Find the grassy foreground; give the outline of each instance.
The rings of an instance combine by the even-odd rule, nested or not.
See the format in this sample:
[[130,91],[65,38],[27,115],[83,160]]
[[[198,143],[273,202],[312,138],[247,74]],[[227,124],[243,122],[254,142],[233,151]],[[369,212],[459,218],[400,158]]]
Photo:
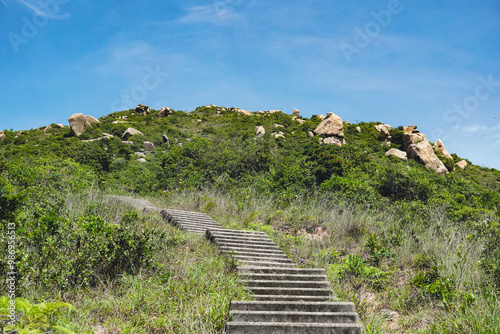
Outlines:
[[[88,282],[66,287],[61,286],[61,277],[47,279],[33,283],[23,282],[19,292],[23,298],[35,304],[20,313],[23,324],[12,327],[5,327],[6,331],[23,328],[19,333],[43,333],[47,331],[60,333],[220,333],[227,319],[229,303],[233,299],[245,299],[249,297],[237,279],[234,261],[221,255],[218,249],[201,236],[183,232],[169,225],[156,212],[141,216],[126,205],[110,202],[94,193],[92,196],[83,194],[78,196],[68,195],[66,200],[68,220],[78,220],[82,217],[98,217],[114,225],[120,225],[139,233],[148,233],[151,248],[149,265],[139,264],[130,272],[120,272],[121,268],[116,268],[117,274],[112,280],[109,275],[113,275],[113,268],[108,268],[108,277],[102,273],[98,276],[93,272],[88,273]],[[53,307],[62,301],[73,306]],[[139,242],[129,237],[128,243]],[[99,237],[100,232],[95,231],[93,237]],[[52,267],[49,263],[45,271],[50,271]],[[128,252],[138,251],[130,247]],[[49,305],[41,310],[41,305]],[[134,256],[129,253],[124,256]]]

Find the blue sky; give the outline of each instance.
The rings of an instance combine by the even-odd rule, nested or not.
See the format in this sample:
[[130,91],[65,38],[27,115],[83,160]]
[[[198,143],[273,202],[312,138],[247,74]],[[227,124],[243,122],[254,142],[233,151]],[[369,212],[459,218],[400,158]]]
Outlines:
[[500,169],[500,4],[499,0],[467,1],[393,0],[378,1],[326,0],[226,0],[204,1],[187,0],[101,1],[79,0],[0,0],[0,128],[17,130],[34,128],[52,123],[67,123],[68,116],[78,112],[98,117],[142,103],[157,109],[166,106],[179,110],[189,110],[208,104],[239,107],[253,111],[275,109],[290,113],[297,107],[304,117],[332,112],[351,122],[380,121],[394,126],[415,124],[432,142],[441,138],[449,151],[480,165]]

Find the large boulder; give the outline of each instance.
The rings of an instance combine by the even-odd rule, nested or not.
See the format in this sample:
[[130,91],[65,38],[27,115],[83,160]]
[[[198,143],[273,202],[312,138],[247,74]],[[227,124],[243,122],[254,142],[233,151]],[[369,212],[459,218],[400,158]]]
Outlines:
[[281,130],[280,132],[272,132],[274,133],[270,134],[276,138],[285,138],[284,134]]
[[467,161],[466,160],[462,160],[458,162],[454,165],[457,165],[460,169],[464,170],[468,165]]
[[71,129],[75,134],[76,136],[80,136],[83,132],[92,127],[92,124],[100,122],[92,116],[85,115],[81,113],[75,113],[68,119]]
[[6,138],[6,134],[5,136],[4,131],[1,131],[0,134],[0,141],[4,141]]
[[300,111],[298,109],[294,109],[293,112],[293,116],[298,117],[300,117]]
[[253,114],[250,111],[241,109],[242,108],[230,108],[230,110],[236,113],[241,115],[245,115],[249,116]]
[[415,125],[410,125],[408,126],[403,128],[403,130],[405,133],[409,133],[418,132],[417,130],[416,132],[417,126]]
[[435,170],[438,173],[443,175],[448,174],[448,170],[440,159],[438,158],[429,142],[427,140],[423,140],[417,143],[409,145],[407,149],[407,154],[408,158],[413,159],[417,162],[424,165],[426,168]]
[[165,117],[171,115],[173,112],[170,108],[166,107],[162,107],[158,114],[158,117]]
[[343,146],[341,145],[345,144],[345,139],[344,139],[340,137],[335,136],[331,137],[328,137],[324,139],[323,139],[322,143],[332,145]]
[[146,141],[143,143],[145,151],[155,151],[155,147],[154,144],[148,141]]
[[438,139],[434,145],[435,150],[442,156],[449,159],[453,159],[452,157],[446,149],[441,139]]
[[398,149],[394,148],[392,148],[386,152],[385,155],[388,156],[395,156],[404,161],[406,161],[408,160],[407,155],[407,153]]
[[410,133],[406,133],[406,131],[403,135],[403,142],[405,147],[408,148],[410,145],[419,143],[423,141],[427,141],[427,139],[425,135],[424,134],[417,131],[417,132]]
[[151,112],[151,110],[149,106],[140,104],[135,108],[135,112],[136,112],[142,115],[142,116],[146,116],[147,114]]
[[333,113],[328,113],[326,118],[318,125],[314,131],[315,135],[322,135],[331,136],[344,137],[343,130],[343,122],[341,118]]
[[128,139],[129,138],[134,135],[143,135],[143,133],[131,127],[127,129],[122,136],[122,140],[123,139],[127,141]]
[[305,120],[298,118],[295,116],[294,117],[293,115],[292,120],[297,122],[301,124],[304,124],[305,122]]
[[265,133],[265,128],[262,126],[256,126],[255,128],[255,132],[258,137],[259,135],[259,137],[264,135]]
[[379,136],[381,140],[387,140],[391,138],[391,136],[389,132],[392,128],[392,126],[388,124],[379,124],[375,126],[375,129],[379,132]]

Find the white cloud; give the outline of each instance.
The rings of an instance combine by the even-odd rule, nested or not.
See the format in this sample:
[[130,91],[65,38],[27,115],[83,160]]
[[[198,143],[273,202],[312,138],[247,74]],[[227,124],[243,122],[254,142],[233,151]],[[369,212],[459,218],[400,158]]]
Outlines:
[[213,2],[207,5],[195,6],[187,7],[186,14],[178,20],[181,23],[203,23],[226,24],[240,18],[239,12],[243,9],[247,9],[253,7],[257,0],[214,0]]
[[187,9],[187,14],[179,19],[179,22],[184,23],[207,23],[222,24],[235,18],[236,14],[232,7],[230,7],[222,1],[218,1],[208,5],[200,6],[194,6]]

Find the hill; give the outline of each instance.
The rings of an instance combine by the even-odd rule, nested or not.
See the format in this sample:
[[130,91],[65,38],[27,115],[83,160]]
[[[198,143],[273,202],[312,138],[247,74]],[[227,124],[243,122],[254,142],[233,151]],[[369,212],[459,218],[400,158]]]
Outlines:
[[[142,107],[114,113],[95,120],[77,115],[82,123],[68,127],[56,125],[14,133],[5,129],[0,144],[0,197],[2,226],[5,236],[13,222],[16,227],[17,296],[26,296],[33,302],[60,299],[76,306],[76,312],[89,312],[85,322],[61,314],[53,318],[72,330],[85,332],[101,328],[121,332],[134,323],[138,331],[219,332],[225,319],[228,301],[236,295],[244,296],[229,262],[202,240],[174,231],[152,214],[142,216],[133,210],[106,204],[106,194],[130,195],[147,198],[160,207],[173,207],[206,212],[225,226],[265,231],[289,256],[306,267],[319,266],[326,269],[338,299],[354,301],[368,333],[420,331],[430,333],[496,332],[500,321],[498,294],[500,286],[500,171],[477,166],[445,150],[441,142],[432,143],[414,127],[373,123],[348,124],[335,115],[305,118],[276,111],[250,112],[236,108],[205,106],[189,112]],[[183,298],[195,298],[192,270],[204,269],[196,278],[217,290],[200,300],[199,309],[212,309],[208,313],[180,307]],[[5,276],[9,271],[7,238],[0,247],[4,252],[0,269]],[[171,309],[152,311],[147,307],[170,300]],[[128,303],[122,297],[135,291],[145,294]],[[154,295],[154,289],[174,291],[169,297]],[[95,303],[95,296],[106,290],[104,304]],[[126,316],[130,307],[139,309],[140,316]],[[170,277],[182,280],[182,289]],[[225,273],[216,277],[205,270]],[[147,282],[153,291],[143,287]]]

